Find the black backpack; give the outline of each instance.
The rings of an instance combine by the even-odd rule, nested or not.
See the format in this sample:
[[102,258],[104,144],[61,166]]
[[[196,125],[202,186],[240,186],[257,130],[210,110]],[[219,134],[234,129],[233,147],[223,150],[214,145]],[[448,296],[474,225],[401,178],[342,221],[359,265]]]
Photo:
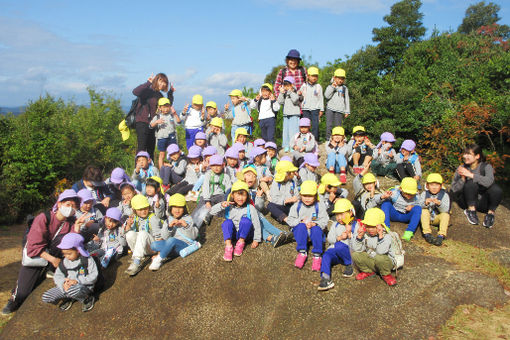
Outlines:
[[[60,263],[58,268],[67,278],[69,270],[78,271],[82,267],[86,275],[88,275],[88,257],[82,256],[80,253],[80,264],[74,268],[68,269],[64,266],[63,259]],[[104,288],[105,284],[105,280],[99,258],[93,255],[92,258],[96,264],[98,272],[98,277],[93,289],[94,293],[98,293]]]
[[132,102],[131,108],[130,109],[127,113],[125,119],[126,124],[129,128],[133,128],[135,127],[136,117],[141,107],[140,98],[136,97]]

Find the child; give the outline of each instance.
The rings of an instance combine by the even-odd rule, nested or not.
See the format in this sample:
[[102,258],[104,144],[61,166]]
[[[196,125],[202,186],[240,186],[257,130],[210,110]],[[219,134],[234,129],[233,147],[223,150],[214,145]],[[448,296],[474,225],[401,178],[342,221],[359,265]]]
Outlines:
[[292,205],[287,220],[288,225],[290,226],[297,244],[296,249],[298,253],[294,264],[298,269],[302,269],[307,258],[308,239],[310,239],[313,246],[312,252],[313,256],[312,267],[312,271],[319,271],[321,267],[323,248],[323,231],[327,226],[329,219],[326,208],[323,203],[318,201],[317,188],[317,183],[313,181],[305,181],[301,186],[300,193],[301,199]]
[[206,105],[207,121],[210,122],[215,118],[219,118],[219,115],[216,102],[212,101],[210,101],[206,103]]
[[385,214],[385,223],[388,228],[390,227],[390,221],[395,221],[409,223],[407,228],[402,237],[403,240],[410,241],[414,234],[420,222],[422,210],[422,203],[418,195],[417,181],[411,177],[407,177],[402,180],[400,187],[395,187],[391,194],[390,199],[383,202],[381,208]]
[[249,154],[251,150],[253,147],[253,143],[247,141],[249,135],[248,131],[244,128],[241,127],[236,130],[235,134],[234,143],[242,145],[245,153]]
[[343,272],[343,277],[352,277],[353,273],[352,260],[350,250],[350,243],[352,236],[352,232],[357,224],[354,218],[354,208],[349,200],[342,198],[335,202],[333,212],[336,218],[336,223],[329,231],[327,235],[327,241],[329,245],[328,249],[324,253],[321,265],[321,280],[317,290],[322,291],[329,290],[335,286],[331,278],[332,273],[331,270],[332,266],[339,264],[343,264],[345,268]]
[[349,91],[345,84],[345,78],[346,74],[344,69],[337,69],[334,73],[333,79],[324,92],[324,96],[327,101],[326,112],[326,131],[327,135],[325,139],[329,140],[333,126],[334,127],[342,125],[342,121],[344,117],[346,118],[350,113],[350,108]]
[[207,139],[206,133],[202,132],[204,131],[200,131],[195,134],[194,146],[195,145],[196,145],[203,149],[206,147],[207,141],[206,143]]
[[127,248],[127,241],[126,241],[123,228],[120,229],[122,213],[118,208],[110,208],[106,211],[106,215],[99,223],[100,227],[98,233],[91,242],[87,243],[87,247],[92,256],[96,256],[100,258],[100,263],[103,268],[107,268],[112,259],[115,260],[119,259]]
[[[249,187],[244,181],[238,181],[233,184],[231,193],[226,201],[216,204],[211,210],[211,215],[216,216],[223,212],[225,220],[222,224],[222,229],[225,243],[225,247],[223,259],[228,262],[232,261],[232,255],[237,256],[241,256],[243,252],[246,242],[253,240],[251,247],[255,249],[262,240],[262,236],[258,211],[256,210],[249,197]],[[233,244],[236,244],[234,249]]]
[[170,188],[170,185],[174,185],[181,182],[183,180],[185,173],[187,164],[187,160],[181,151],[177,144],[170,144],[167,149],[167,158],[168,162],[165,162],[161,170],[161,177],[163,181],[163,188],[165,192]]
[[74,233],[69,233],[64,236],[61,242],[58,246],[62,251],[64,258],[59,264],[53,277],[56,287],[50,289],[45,292],[42,297],[42,302],[55,304],[62,300],[59,308],[64,311],[70,309],[74,301],[80,301],[82,304],[82,311],[85,312],[89,311],[94,307],[95,299],[93,295],[94,286],[98,278],[98,269],[94,260],[84,248],[84,239],[80,234]]
[[239,164],[238,159],[238,153],[239,155],[238,149],[234,146],[235,147],[231,147],[226,151],[224,156],[226,160],[225,172],[229,174],[230,178],[235,182],[236,180],[236,176],[240,168],[238,165]]
[[84,216],[84,222],[81,227],[80,233],[88,240],[92,239],[92,235],[97,233],[98,229],[97,222],[104,216],[99,210],[94,207],[96,202],[92,195],[91,191],[87,189],[81,189],[77,194],[81,201],[79,210],[77,210],[75,215],[77,219]]
[[318,82],[319,69],[313,66],[308,69],[308,74],[307,81],[302,86],[298,92],[298,95],[303,95],[303,101],[301,106],[303,117],[308,118],[311,122],[312,132],[318,144],[319,138],[319,120],[324,111],[324,99],[322,86]]
[[333,128],[331,136],[326,146],[326,150],[327,156],[326,166],[327,170],[331,173],[340,173],[340,180],[344,185],[346,182],[346,175],[347,159],[349,156],[349,148],[345,140],[345,132],[344,128],[340,126],[337,126]]
[[250,101],[250,109],[257,109],[259,114],[258,115],[260,129],[262,138],[266,141],[270,141],[275,142],[276,116],[278,113],[280,108],[280,104],[278,103],[274,94],[272,85],[268,83],[264,83],[261,87],[260,92],[255,98]]
[[77,192],[83,189],[86,189],[90,191],[97,204],[96,207],[103,214],[105,213],[106,209],[110,204],[111,199],[114,195],[103,179],[103,174],[102,169],[94,165],[88,165],[85,169],[81,180],[73,184],[72,189]]
[[224,166],[223,157],[219,155],[212,155],[209,161],[209,166],[210,170],[207,171],[204,178],[204,183],[202,186],[201,197],[198,206],[205,205],[209,211],[214,204],[224,201],[225,195],[232,185],[232,181],[229,175],[224,170]]
[[299,121],[299,128],[300,132],[293,136],[293,138],[290,143],[290,146],[292,150],[292,155],[296,165],[299,166],[301,165],[302,159],[305,153],[317,153],[318,146],[314,136],[310,131],[310,119],[306,118],[301,118]]
[[244,166],[248,164],[249,160],[247,156],[246,158],[246,149],[244,145],[238,142],[239,143],[235,143],[234,146],[237,150],[238,152],[238,164],[239,168],[243,168]]
[[134,276],[142,269],[144,264],[148,261],[151,254],[150,246],[152,242],[169,238],[169,232],[166,223],[162,223],[160,219],[156,217],[154,213],[150,212],[150,207],[148,199],[144,196],[139,194],[133,197],[131,204],[134,214],[129,217],[125,224],[126,239],[130,249],[132,250],[132,262],[125,272],[130,276]]
[[348,194],[348,190],[340,188],[341,183],[335,175],[331,173],[325,173],[321,178],[321,182],[318,189],[319,195],[319,200],[324,203],[327,209],[328,214],[331,218],[334,214],[333,211],[335,202],[342,198],[347,198]]
[[150,123],[150,128],[156,129],[155,136],[157,140],[157,147],[159,151],[158,168],[162,167],[165,155],[166,148],[171,144],[177,144],[176,127],[176,122],[178,125],[181,121],[180,118],[172,107],[168,98],[163,97],[158,100],[158,108],[155,115]]
[[266,143],[264,139],[260,138],[256,139],[253,143],[254,147],[260,147],[264,148],[265,143]]
[[291,161],[281,160],[276,166],[276,172],[273,183],[271,184],[270,191],[271,199],[266,208],[270,211],[272,217],[280,223],[287,223],[287,218],[290,211],[291,205],[299,200],[296,183],[294,179],[295,173],[298,169],[293,165]]
[[215,147],[219,155],[224,155],[226,148],[227,148],[228,140],[226,136],[222,131],[223,125],[223,120],[218,117],[214,117],[209,124],[209,128],[206,133],[207,135],[207,144]]
[[242,94],[242,90],[235,89],[229,94],[231,101],[233,105],[232,110],[229,109],[229,103],[225,104],[225,108],[224,119],[232,119],[231,131],[231,135],[232,143],[235,143],[237,138],[236,129],[243,128],[247,131],[251,131],[252,120],[248,106],[246,102],[246,98]]
[[200,188],[195,186],[198,182],[200,177],[203,176],[203,169],[201,161],[202,149],[196,145],[189,148],[187,157],[188,159],[188,163],[186,169],[184,180],[186,182],[193,186],[191,190],[186,197],[186,201],[196,201],[198,197],[198,192]]
[[122,199],[119,203],[118,207],[122,214],[121,221],[123,224],[127,218],[133,214],[131,206],[131,200],[137,193],[136,189],[132,183],[128,182],[125,182],[120,185],[120,189],[122,197]]
[[419,156],[415,151],[416,143],[412,140],[404,140],[401,146],[399,154],[397,154],[396,159],[396,168],[395,173],[399,181],[401,181],[406,177],[413,177],[416,181],[420,181],[422,175],[422,171]]
[[294,85],[295,81],[293,76],[286,76],[280,89],[280,92],[278,96],[278,103],[283,106],[283,132],[282,141],[284,152],[289,152],[290,148],[289,142],[299,131],[299,117],[301,113],[300,105],[301,101],[301,97],[296,92]]
[[159,176],[159,171],[154,165],[150,157],[148,152],[144,151],[137,152],[135,159],[135,163],[136,165],[132,177],[132,182],[137,190],[143,194],[145,194],[145,187],[147,178],[154,176]]
[[382,192],[379,188],[379,184],[375,176],[367,171],[365,171],[360,174],[355,176],[353,182],[353,186],[355,194],[353,204],[355,208],[357,218],[362,219],[367,209],[376,207],[380,208],[383,202],[387,199],[391,197],[391,191]]
[[107,188],[111,194],[111,198],[109,202],[109,206],[117,206],[122,199],[122,195],[120,191],[120,185],[126,182],[130,182],[130,177],[126,173],[124,169],[118,167],[114,169],[111,173],[110,178],[105,181]]
[[299,185],[304,182],[310,180],[316,182],[319,180],[319,176],[316,172],[317,168],[320,164],[317,155],[310,153],[306,153],[303,158],[303,161],[301,165],[298,174],[298,183]]
[[348,144],[348,153],[350,154],[349,163],[353,168],[354,174],[359,174],[365,169],[369,169],[371,163],[373,152],[374,145],[370,141],[366,134],[365,128],[362,126],[355,126],[353,129],[353,138]]
[[274,176],[275,173],[275,167],[279,160],[278,158],[277,149],[278,149],[276,143],[269,141],[270,142],[266,142],[264,146],[267,152],[267,165],[270,171]]
[[396,157],[396,152],[393,148],[393,144],[395,141],[395,137],[389,132],[385,132],[381,134],[381,140],[374,150],[373,155],[373,159],[371,165],[372,170],[376,175],[381,176],[392,176],[391,174],[395,171],[396,165],[395,161]]
[[158,240],[151,243],[151,249],[159,254],[154,257],[148,269],[154,271],[159,270],[163,262],[171,255],[178,256],[180,251],[194,244],[199,232],[198,228],[194,224],[192,219],[188,212],[186,204],[186,200],[184,196],[180,194],[174,194],[169,198],[168,205],[169,209],[168,214],[168,227],[170,230],[169,237],[165,240]]
[[146,197],[148,198],[151,210],[159,219],[164,220],[165,218],[166,204],[163,193],[161,192],[162,180],[160,177],[154,176],[147,180],[146,185]]
[[270,172],[266,165],[266,150],[261,147],[254,147],[250,154],[250,161],[256,169],[257,173],[257,178],[259,182],[259,186],[263,192],[266,196],[268,200],[270,200],[269,187],[273,179],[273,177]]
[[193,145],[195,138],[196,132],[202,131],[205,120],[205,111],[203,108],[203,97],[197,94],[192,97],[192,103],[191,108],[187,103],[182,111],[181,116],[184,121],[185,131],[186,145],[188,149]]
[[374,275],[376,271],[381,275],[382,279],[390,286],[396,285],[398,281],[390,274],[395,264],[395,257],[392,245],[392,239],[390,235],[386,233],[385,216],[384,212],[378,208],[371,208],[366,211],[365,217],[353,233],[354,235],[351,245],[353,251],[352,258],[355,264],[360,270],[356,277],[356,280],[363,280]]
[[[443,241],[446,237],[450,219],[450,197],[444,188],[442,188],[443,179],[441,175],[437,173],[432,173],[427,176],[425,190],[421,193],[420,198],[422,205],[421,222],[423,234],[426,241],[437,246],[441,246]],[[431,234],[430,224],[435,225],[439,225],[439,231],[436,239]]]

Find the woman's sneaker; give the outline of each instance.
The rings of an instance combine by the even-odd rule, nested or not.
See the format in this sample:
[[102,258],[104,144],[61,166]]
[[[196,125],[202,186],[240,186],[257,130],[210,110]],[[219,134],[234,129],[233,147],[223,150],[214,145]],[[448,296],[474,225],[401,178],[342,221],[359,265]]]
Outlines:
[[224,254],[223,259],[228,262],[231,262],[233,258],[233,247],[231,246],[226,246],[224,252]]
[[322,277],[319,285],[318,288],[319,291],[325,291],[330,289],[334,287],[334,285],[333,281],[323,278]]
[[352,265],[347,265],[349,266],[346,266],[344,270],[342,275],[347,278],[348,277],[352,277],[354,272]]
[[477,225],[479,224],[479,220],[477,215],[476,210],[472,210],[466,209],[465,208],[464,213],[466,216],[469,223],[473,225]]
[[70,299],[65,299],[67,300],[63,300],[61,304],[59,305],[59,309],[63,311],[65,311],[69,310],[72,306],[74,302],[74,300]]
[[491,228],[493,227],[495,219],[495,215],[493,214],[488,213],[485,217],[483,222],[483,226],[490,229]]
[[94,296],[90,296],[82,302],[82,312],[86,312],[91,310],[94,306],[95,301],[95,297]]

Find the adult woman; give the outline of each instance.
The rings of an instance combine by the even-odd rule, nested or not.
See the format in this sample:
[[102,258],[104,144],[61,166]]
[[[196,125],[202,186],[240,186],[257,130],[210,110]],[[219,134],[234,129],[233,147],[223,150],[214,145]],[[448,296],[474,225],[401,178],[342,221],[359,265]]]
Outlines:
[[159,73],[155,76],[148,77],[148,81],[140,85],[133,90],[133,94],[138,97],[140,100],[135,126],[137,135],[137,140],[138,144],[137,149],[137,153],[140,151],[147,151],[149,154],[151,159],[153,159],[155,146],[155,130],[150,128],[149,124],[156,112],[159,98],[163,97],[162,92],[168,92],[168,98],[173,102],[173,87],[169,87],[168,77],[163,73]]
[[304,67],[299,66],[301,60],[299,51],[293,49],[288,52],[288,54],[285,59],[286,63],[286,67],[280,70],[278,74],[274,85],[275,97],[278,97],[280,90],[280,88],[283,84],[283,80],[286,76],[290,76],[294,77],[294,85],[297,92],[306,81],[307,73]]
[[[58,246],[63,236],[68,233],[79,231],[79,220],[74,225],[74,217],[75,211],[79,206],[80,200],[75,190],[69,189],[60,194],[54,209],[50,211],[47,219],[47,213],[42,213],[35,217],[32,223],[30,230],[26,236],[26,242],[24,246],[22,265],[20,269],[16,286],[12,291],[12,295],[7,304],[2,311],[2,314],[9,314],[17,310],[28,296],[44,278],[47,270],[50,272],[55,270],[58,266],[62,258],[62,254]],[[46,263],[41,259],[47,260]]]
[[457,168],[451,186],[452,197],[464,211],[469,223],[477,226],[479,222],[476,212],[487,213],[482,224],[487,228],[493,228],[495,217],[495,210],[502,201],[503,191],[494,181],[494,170],[491,164],[485,162],[485,157],[480,146],[475,144],[467,145],[463,152],[463,159],[464,163]]

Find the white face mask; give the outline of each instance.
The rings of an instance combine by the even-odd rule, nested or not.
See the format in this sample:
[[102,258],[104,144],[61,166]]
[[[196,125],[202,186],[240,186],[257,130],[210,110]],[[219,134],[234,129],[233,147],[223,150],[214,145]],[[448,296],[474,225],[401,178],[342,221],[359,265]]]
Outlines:
[[71,206],[61,206],[59,209],[59,211],[63,216],[67,218],[74,215],[75,211]]

